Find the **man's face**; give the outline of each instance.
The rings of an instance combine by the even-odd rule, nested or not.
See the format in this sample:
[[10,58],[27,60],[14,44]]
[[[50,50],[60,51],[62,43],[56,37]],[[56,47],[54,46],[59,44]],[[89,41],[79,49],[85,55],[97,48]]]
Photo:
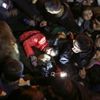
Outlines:
[[93,14],[92,10],[86,10],[84,11],[83,12],[83,18],[86,20],[91,20],[91,19],[93,15]]
[[78,53],[82,52],[82,51],[79,46],[78,42],[75,40],[73,40],[73,46],[72,50],[74,53]]

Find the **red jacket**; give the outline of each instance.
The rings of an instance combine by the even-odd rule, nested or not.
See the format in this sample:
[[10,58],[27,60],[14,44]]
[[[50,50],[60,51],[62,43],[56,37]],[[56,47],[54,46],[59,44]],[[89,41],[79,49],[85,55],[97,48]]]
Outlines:
[[48,43],[46,38],[41,32],[36,30],[32,30],[32,31],[25,32],[19,37],[20,41],[24,42],[23,43],[23,46],[26,54],[27,56],[28,57],[29,57],[35,54],[35,53],[32,47],[35,47],[41,50],[42,51],[44,51],[44,48],[48,46]]

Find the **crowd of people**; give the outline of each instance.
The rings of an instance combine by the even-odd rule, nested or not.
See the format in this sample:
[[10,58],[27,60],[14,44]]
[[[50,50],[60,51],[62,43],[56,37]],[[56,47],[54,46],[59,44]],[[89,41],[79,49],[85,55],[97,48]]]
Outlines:
[[98,0],[0,0],[0,62],[1,66],[0,73],[0,99],[3,100],[62,100],[100,100],[100,1]]

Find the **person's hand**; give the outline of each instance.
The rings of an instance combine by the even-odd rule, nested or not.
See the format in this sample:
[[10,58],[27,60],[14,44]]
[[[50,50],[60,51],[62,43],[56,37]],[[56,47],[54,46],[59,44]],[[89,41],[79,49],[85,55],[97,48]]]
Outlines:
[[44,27],[47,26],[47,21],[43,20],[42,22],[41,20],[40,27]]
[[74,40],[74,33],[70,32],[69,33],[68,31],[67,36],[70,36],[71,39]]
[[46,53],[47,54],[53,57],[54,57],[58,54],[58,50],[53,49],[55,48],[47,47],[45,51]]
[[21,79],[20,77],[18,86],[27,86],[25,85],[30,86],[30,80],[26,80],[26,82],[22,77]]
[[6,96],[8,94],[4,91],[0,91],[0,97]]
[[61,39],[65,39],[66,38],[66,34],[63,32],[59,32],[58,34],[58,38]]
[[51,60],[51,56],[50,56],[47,54],[42,54],[38,56],[38,60],[43,61],[41,62],[46,62]]
[[30,26],[31,26],[35,27],[36,23],[35,20],[31,19],[29,19],[25,18],[24,21],[24,23]]
[[9,16],[17,16],[18,14],[18,10],[17,9],[13,9],[9,11]]
[[32,56],[30,57],[31,63],[35,68],[37,65],[37,57],[36,56]]
[[79,75],[83,80],[86,76],[86,72],[85,68],[84,68],[79,71]]
[[96,18],[93,24],[93,29],[96,30],[100,30],[100,20],[99,22]]

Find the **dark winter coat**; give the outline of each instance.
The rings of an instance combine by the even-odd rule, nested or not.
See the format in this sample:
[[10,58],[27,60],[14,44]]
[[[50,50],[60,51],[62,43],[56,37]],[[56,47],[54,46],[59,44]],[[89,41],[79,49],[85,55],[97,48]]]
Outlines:
[[[59,62],[63,65],[70,63],[74,63],[73,64],[77,63],[77,65],[76,66],[80,68],[85,67],[88,65],[90,60],[94,54],[94,47],[92,47],[88,50],[84,52],[78,53],[75,54],[72,50],[73,44],[71,41],[69,41],[65,43],[62,49],[60,54],[59,55]],[[61,59],[62,57],[66,58],[66,59],[65,63],[61,63]]]
[[79,28],[77,24],[75,22],[73,16],[69,7],[68,4],[65,3],[63,4],[64,8],[64,12],[62,16],[53,15],[47,12],[43,4],[41,7],[41,5],[37,5],[39,6],[37,7],[41,13],[42,16],[43,14],[44,19],[48,21],[49,23],[54,22],[51,24],[57,23],[55,24],[61,25],[65,27],[70,31],[72,31],[78,33],[79,32]]

